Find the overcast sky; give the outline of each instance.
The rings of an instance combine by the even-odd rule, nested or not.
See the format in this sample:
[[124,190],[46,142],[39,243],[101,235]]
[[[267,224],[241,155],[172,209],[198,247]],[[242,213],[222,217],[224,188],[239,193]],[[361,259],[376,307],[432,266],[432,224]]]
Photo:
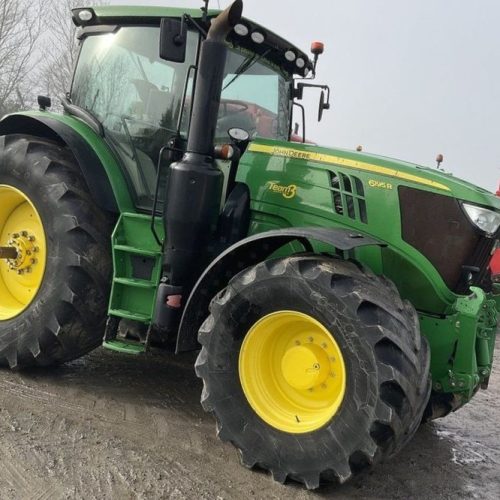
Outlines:
[[[445,156],[444,168],[455,175],[494,191],[500,180],[500,32],[497,27],[500,17],[500,0],[282,0],[245,0],[244,15],[271,29],[305,50],[309,49],[311,40],[322,40],[327,48],[319,63],[318,82],[331,84],[333,94],[333,109],[326,113],[320,125],[316,121],[316,100],[310,101],[307,136],[322,145],[352,148],[362,144],[365,151],[403,159],[428,166],[434,166],[436,154],[441,153]],[[161,5],[199,7],[201,0],[175,1],[110,0],[112,4]],[[211,0],[211,7],[228,6],[229,0]]]

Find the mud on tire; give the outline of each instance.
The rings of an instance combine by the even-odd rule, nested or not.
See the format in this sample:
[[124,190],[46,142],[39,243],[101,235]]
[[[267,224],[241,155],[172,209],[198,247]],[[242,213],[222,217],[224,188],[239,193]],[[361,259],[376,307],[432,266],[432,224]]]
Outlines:
[[0,185],[12,186],[26,195],[37,209],[44,227],[47,249],[47,261],[43,280],[37,294],[29,306],[17,316],[0,322],[0,364],[8,364],[11,368],[38,365],[45,366],[65,362],[79,357],[92,350],[101,343],[107,307],[111,269],[110,237],[113,219],[96,206],[74,158],[68,150],[53,142],[29,136],[12,135],[0,137]]
[[[350,262],[319,256],[299,257],[266,261],[239,274],[212,301],[209,316],[200,329],[199,338],[202,348],[196,363],[196,373],[204,382],[202,406],[216,416],[218,436],[223,440],[231,442],[239,449],[243,464],[249,467],[257,466],[269,470],[276,481],[283,482],[288,478],[303,483],[310,489],[316,488],[323,482],[343,482],[385,458],[392,456],[412,437],[419,425],[430,393],[429,364],[430,356],[427,342],[420,334],[416,312],[410,304],[401,300],[394,285],[384,278],[380,278]],[[347,378],[346,391],[341,407],[327,424],[312,432],[293,434],[281,431],[269,425],[255,413],[246,398],[239,377],[239,353],[246,334],[260,318],[275,311],[292,310],[310,315],[323,324],[336,340],[344,357]]]

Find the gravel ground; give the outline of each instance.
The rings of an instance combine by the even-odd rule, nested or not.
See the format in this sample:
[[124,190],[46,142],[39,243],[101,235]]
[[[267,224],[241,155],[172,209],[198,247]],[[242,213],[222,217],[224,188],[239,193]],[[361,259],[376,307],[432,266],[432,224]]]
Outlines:
[[298,485],[279,486],[264,472],[252,472],[240,466],[236,450],[216,439],[213,419],[204,413],[199,404],[201,386],[192,369],[194,356],[153,355],[134,357],[111,353],[101,349],[80,360],[51,371],[12,372],[0,370],[0,499],[29,499],[48,500],[69,498],[102,499],[168,498],[181,499],[304,499],[314,498],[421,499],[475,498],[497,500],[500,496],[500,356],[500,338],[497,344],[497,362],[488,391],[481,391],[469,405],[445,419],[423,426],[406,449],[391,461],[341,487],[329,487],[318,492],[308,492]]

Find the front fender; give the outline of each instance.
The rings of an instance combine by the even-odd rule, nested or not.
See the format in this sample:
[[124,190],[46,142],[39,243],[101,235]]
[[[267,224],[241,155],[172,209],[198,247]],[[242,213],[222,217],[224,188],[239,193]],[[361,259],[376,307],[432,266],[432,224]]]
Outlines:
[[78,163],[94,200],[99,207],[105,210],[116,213],[126,211],[134,211],[132,198],[119,164],[109,147],[101,137],[87,125],[74,117],[46,112],[35,111],[8,115],[0,121],[0,135],[16,134],[29,135],[49,139],[64,145],[70,150]]
[[182,317],[178,335],[176,353],[198,349],[197,334],[199,328],[209,313],[209,304],[217,292],[225,288],[232,277],[244,269],[263,261],[283,246],[295,241],[301,243],[305,251],[310,252],[314,251],[310,241],[315,241],[328,244],[338,251],[348,251],[357,247],[371,245],[386,246],[383,242],[355,231],[344,229],[322,228],[286,228],[257,234],[240,241],[223,252],[208,266],[194,287],[188,300]]

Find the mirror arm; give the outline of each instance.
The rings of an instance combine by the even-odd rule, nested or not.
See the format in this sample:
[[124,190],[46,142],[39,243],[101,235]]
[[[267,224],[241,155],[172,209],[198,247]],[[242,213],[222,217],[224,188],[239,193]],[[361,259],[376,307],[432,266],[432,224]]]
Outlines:
[[192,16],[185,14],[183,17],[183,21],[185,20],[190,26],[195,28],[202,37],[205,38],[207,37],[207,30],[202,27],[196,20],[192,18]]
[[[295,106],[299,107],[301,109],[302,117],[302,143],[304,143],[305,145],[306,139],[306,126],[305,107],[301,104],[295,101],[292,103],[294,107]],[[291,131],[291,126],[290,128],[290,133]]]
[[329,109],[330,105],[330,88],[329,86],[325,86],[325,89],[327,93],[327,99],[326,103],[328,106],[329,107],[325,109]]
[[330,89],[328,85],[315,84],[309,83],[304,83],[302,82],[297,84],[297,86],[293,91],[293,97],[300,100],[303,98],[304,88],[318,88],[326,91],[327,93],[327,100],[329,103],[330,95]]

